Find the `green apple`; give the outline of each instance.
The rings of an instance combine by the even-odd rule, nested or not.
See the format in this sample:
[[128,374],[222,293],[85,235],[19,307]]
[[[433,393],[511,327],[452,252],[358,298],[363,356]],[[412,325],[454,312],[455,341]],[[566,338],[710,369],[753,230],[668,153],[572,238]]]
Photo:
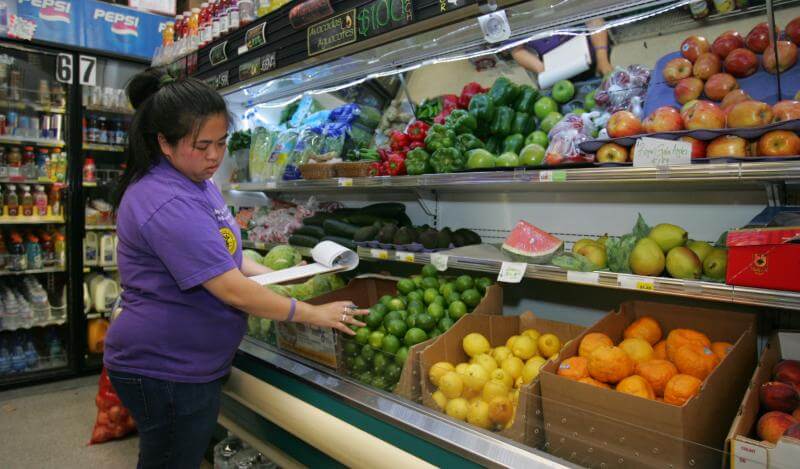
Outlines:
[[540,130],[545,131],[543,132],[549,133],[555,125],[563,119],[563,115],[555,111],[550,113],[541,121],[540,126]]
[[575,91],[574,85],[568,80],[560,80],[554,84],[552,91],[552,97],[559,103],[567,103],[574,97]]
[[596,106],[595,96],[597,92],[597,89],[594,90],[587,94],[584,100],[584,104],[585,108],[589,110],[593,110]]
[[588,112],[585,109],[581,108],[574,108],[569,112],[579,116],[580,116]]
[[468,158],[466,165],[467,169],[472,169],[491,168],[495,166],[495,157],[488,151],[484,149],[475,149],[467,152]]
[[558,111],[558,104],[553,98],[549,97],[543,97],[536,101],[534,108],[534,112],[537,118],[541,120],[545,118],[549,113]]
[[537,166],[543,163],[545,155],[545,148],[535,143],[533,144],[526,145],[520,153],[519,158],[519,164],[523,166]]
[[516,167],[520,165],[518,155],[512,152],[507,152],[498,156],[495,161],[495,166],[500,167]]
[[546,132],[544,132],[541,130],[536,130],[527,136],[525,141],[525,145],[537,144],[545,148],[549,145],[549,140]]

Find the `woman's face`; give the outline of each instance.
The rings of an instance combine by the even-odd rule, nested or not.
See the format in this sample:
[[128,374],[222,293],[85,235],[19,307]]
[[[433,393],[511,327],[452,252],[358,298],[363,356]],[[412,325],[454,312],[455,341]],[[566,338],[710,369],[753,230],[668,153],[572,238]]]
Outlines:
[[193,181],[200,182],[210,179],[223,162],[226,147],[228,124],[227,117],[223,114],[217,114],[208,117],[201,126],[195,140],[194,132],[183,137],[175,146],[170,145],[163,136],[159,134],[159,142],[162,152],[176,169]]

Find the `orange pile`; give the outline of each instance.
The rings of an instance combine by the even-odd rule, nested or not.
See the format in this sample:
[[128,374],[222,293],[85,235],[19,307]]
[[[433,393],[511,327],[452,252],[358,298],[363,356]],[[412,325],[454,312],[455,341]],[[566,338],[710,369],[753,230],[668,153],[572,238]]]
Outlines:
[[653,317],[641,317],[629,325],[624,332],[622,341],[615,346],[611,337],[601,333],[588,333],[579,344],[579,356],[564,360],[558,370],[559,375],[576,381],[644,398],[681,406],[698,393],[703,382],[733,347],[729,342],[712,342],[704,333],[690,329],[674,329],[665,336],[660,325]]

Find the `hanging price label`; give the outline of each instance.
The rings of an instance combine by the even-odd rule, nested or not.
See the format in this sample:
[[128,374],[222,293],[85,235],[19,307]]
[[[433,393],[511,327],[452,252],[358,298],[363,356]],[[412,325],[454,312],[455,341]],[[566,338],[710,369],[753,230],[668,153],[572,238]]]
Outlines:
[[397,251],[395,254],[396,259],[399,261],[403,262],[414,263],[415,261],[415,256],[414,254],[409,252]]
[[525,274],[527,267],[527,263],[503,262],[497,279],[499,282],[512,283],[520,283]]
[[600,283],[599,282],[599,273],[595,272],[568,271],[567,271],[567,281],[577,283],[596,284]]
[[539,182],[565,182],[567,179],[567,172],[564,170],[553,170],[551,171],[543,171],[539,172]]
[[430,256],[430,263],[439,271],[446,271],[448,267],[449,256],[437,253],[432,253]]
[[338,186],[341,187],[352,187],[353,185],[353,179],[351,178],[339,178],[338,181]]
[[389,254],[387,250],[377,249],[371,249],[370,251],[371,257],[383,260],[388,260],[389,258]]
[[656,290],[655,289],[654,281],[651,279],[643,279],[638,277],[623,275],[618,275],[618,283],[621,287],[629,289],[634,289],[650,291]]

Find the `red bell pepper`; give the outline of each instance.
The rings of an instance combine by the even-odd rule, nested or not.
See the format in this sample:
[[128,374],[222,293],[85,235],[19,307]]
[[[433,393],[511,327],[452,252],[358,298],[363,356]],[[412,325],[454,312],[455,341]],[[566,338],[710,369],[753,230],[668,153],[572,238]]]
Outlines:
[[425,140],[428,131],[430,127],[426,122],[422,121],[417,121],[408,126],[406,133],[410,138],[412,142],[422,142]]
[[389,159],[387,163],[387,174],[391,176],[398,176],[406,174],[405,163],[405,155],[396,152],[389,155]]
[[384,175],[383,170],[383,163],[379,162],[375,162],[370,165],[369,175],[372,176],[382,176]]
[[402,151],[402,149],[408,147],[411,142],[411,138],[406,134],[402,132],[398,131],[393,131],[390,136],[390,148],[394,151]]
[[425,149],[426,147],[423,141],[414,141],[409,145],[408,152],[417,148],[421,148]]
[[381,162],[384,162],[388,160],[389,151],[387,148],[383,147],[378,149],[379,156]]
[[450,114],[454,110],[459,108],[459,97],[455,95],[444,95],[440,98],[442,99],[442,109],[441,113],[434,118],[434,123],[444,125],[446,119]]
[[461,94],[459,98],[459,107],[462,109],[468,109],[471,100],[473,96],[477,94],[485,93],[489,90],[480,86],[482,85],[475,82],[470,82],[463,87]]

